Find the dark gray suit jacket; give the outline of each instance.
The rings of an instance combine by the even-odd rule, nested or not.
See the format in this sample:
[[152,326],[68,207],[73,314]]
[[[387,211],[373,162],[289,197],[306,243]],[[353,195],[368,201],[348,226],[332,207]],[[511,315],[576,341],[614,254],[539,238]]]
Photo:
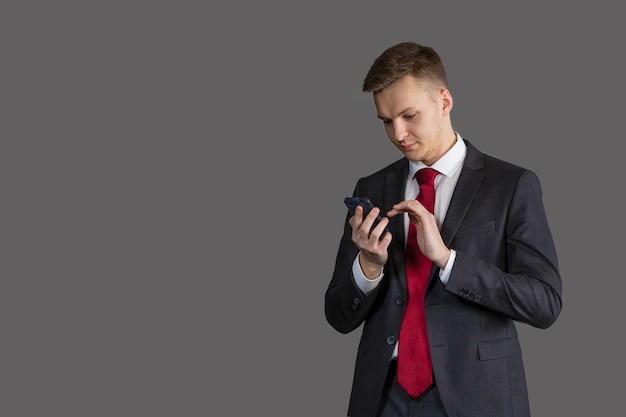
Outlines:
[[[556,253],[543,205],[540,182],[533,172],[484,154],[466,141],[467,155],[441,230],[444,243],[458,253],[448,282],[444,287],[438,277],[438,269],[433,266],[425,301],[426,317],[435,381],[449,417],[526,417],[530,415],[524,370],[515,321],[546,329],[557,319],[561,309],[561,284]],[[347,221],[337,255],[335,269],[325,296],[325,312],[328,322],[340,333],[349,333],[364,324],[358,349],[348,415],[354,417],[375,417],[391,357],[398,336],[407,294],[404,269],[405,247],[402,215],[390,219],[390,229],[393,236],[383,279],[377,289],[365,297],[356,286],[350,269],[358,250],[351,240],[351,229]],[[355,196],[369,197],[385,214],[396,202],[402,202],[409,162],[404,158],[358,181],[354,191]]]

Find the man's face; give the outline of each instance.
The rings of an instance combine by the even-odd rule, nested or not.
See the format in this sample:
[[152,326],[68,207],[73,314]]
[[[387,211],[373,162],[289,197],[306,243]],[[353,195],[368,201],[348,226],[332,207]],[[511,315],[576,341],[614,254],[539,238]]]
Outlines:
[[392,85],[374,94],[374,100],[378,115],[383,122],[386,133],[393,144],[410,160],[423,162],[427,165],[431,165],[443,155],[454,143],[455,137],[449,119],[449,114],[452,107],[452,99],[448,90],[444,88],[437,90],[429,90],[410,75],[401,79]]

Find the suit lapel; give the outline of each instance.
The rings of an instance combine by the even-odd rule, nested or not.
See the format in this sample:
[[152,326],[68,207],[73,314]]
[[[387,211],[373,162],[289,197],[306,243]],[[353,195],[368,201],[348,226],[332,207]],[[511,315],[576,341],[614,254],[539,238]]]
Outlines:
[[463,167],[454,191],[443,223],[441,229],[441,235],[445,244],[449,247],[460,225],[464,219],[470,205],[476,194],[478,189],[484,178],[484,165],[483,154],[470,144],[466,140],[467,152]]

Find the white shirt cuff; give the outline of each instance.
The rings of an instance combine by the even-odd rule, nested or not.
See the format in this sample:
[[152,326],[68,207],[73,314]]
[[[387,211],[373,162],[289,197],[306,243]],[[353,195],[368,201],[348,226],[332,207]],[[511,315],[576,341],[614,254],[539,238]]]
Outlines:
[[439,277],[441,281],[444,285],[448,283],[448,282],[451,272],[456,256],[456,251],[452,249],[451,248],[451,253],[449,258],[444,269],[440,270],[439,275]]
[[353,263],[352,271],[355,282],[358,288],[366,295],[372,291],[378,286],[384,275],[382,271],[380,275],[374,279],[370,279],[366,278],[360,267],[359,260],[360,252],[355,259]]

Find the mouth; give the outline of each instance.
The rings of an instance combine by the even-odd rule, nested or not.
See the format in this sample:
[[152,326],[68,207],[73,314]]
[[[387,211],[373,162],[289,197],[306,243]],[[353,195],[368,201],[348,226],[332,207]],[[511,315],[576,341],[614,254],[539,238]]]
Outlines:
[[402,144],[398,146],[404,151],[410,151],[414,149],[417,145],[416,143],[413,143],[409,144]]

